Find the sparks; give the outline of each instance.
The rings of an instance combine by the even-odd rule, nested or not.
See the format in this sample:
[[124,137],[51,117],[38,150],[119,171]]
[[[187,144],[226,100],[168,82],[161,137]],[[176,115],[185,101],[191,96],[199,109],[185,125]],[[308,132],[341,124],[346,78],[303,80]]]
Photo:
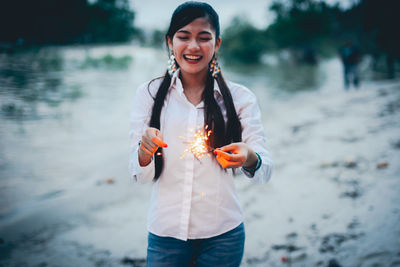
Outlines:
[[[210,155],[208,153],[214,150],[207,145],[207,141],[212,132],[212,130],[206,130],[208,129],[208,125],[204,126],[204,130],[200,128],[196,131],[191,139],[191,140],[186,141],[187,147],[181,156],[181,159],[185,157],[186,153],[191,152],[198,159],[200,159],[206,155]],[[180,136],[180,138],[185,138],[181,136]]]

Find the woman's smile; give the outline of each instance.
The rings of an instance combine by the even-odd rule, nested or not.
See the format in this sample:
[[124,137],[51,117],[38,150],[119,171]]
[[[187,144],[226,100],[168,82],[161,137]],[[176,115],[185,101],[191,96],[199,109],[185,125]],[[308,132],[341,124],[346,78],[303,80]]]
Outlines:
[[184,53],[183,58],[190,64],[197,64],[202,58],[202,56],[198,55],[191,55],[187,54],[186,56]]

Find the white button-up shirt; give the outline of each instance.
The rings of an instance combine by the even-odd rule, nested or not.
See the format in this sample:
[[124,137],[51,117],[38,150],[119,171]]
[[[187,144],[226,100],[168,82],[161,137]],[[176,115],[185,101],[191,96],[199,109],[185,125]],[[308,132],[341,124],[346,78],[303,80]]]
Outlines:
[[[202,102],[195,106],[186,98],[179,76],[179,70],[172,76],[170,88],[165,100],[160,119],[160,130],[163,136],[163,141],[168,144],[168,148],[163,148],[164,167],[160,177],[153,185],[147,222],[148,231],[159,236],[168,236],[183,240],[213,237],[226,232],[236,227],[244,220],[234,185],[232,169],[225,170],[221,168],[212,153],[201,158],[197,158],[190,152],[182,156],[193,136],[196,131],[204,128],[204,103]],[[261,168],[256,171],[254,176],[245,172],[246,176],[255,183],[266,183],[270,178],[272,170],[272,163],[270,155],[266,147],[266,140],[261,120],[261,114],[254,94],[248,89],[235,83],[227,82],[233,98],[234,105],[242,126],[242,140],[261,156],[262,160]],[[160,78],[151,83],[147,82],[138,88],[136,94],[131,115],[131,129],[130,133],[131,143],[130,172],[133,179],[140,183],[152,181],[155,171],[154,161],[144,167],[140,166],[138,160],[138,144],[144,132],[148,127],[155,95],[161,82]],[[220,107],[226,121],[226,112],[221,93],[216,80],[214,86],[214,95]]]

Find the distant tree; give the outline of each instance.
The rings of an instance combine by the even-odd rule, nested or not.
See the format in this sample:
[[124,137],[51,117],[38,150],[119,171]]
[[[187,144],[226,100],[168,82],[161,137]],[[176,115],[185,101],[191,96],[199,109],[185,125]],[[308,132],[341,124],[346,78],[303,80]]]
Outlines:
[[165,32],[166,34],[167,30],[162,31],[162,30],[157,29],[153,31],[151,35],[151,39],[150,44],[155,47],[163,47],[165,44]]
[[313,43],[317,43],[322,39],[331,35],[334,29],[335,14],[338,13],[338,7],[332,7],[321,1],[317,2],[312,0],[292,0],[284,3],[281,1],[274,1],[270,8],[271,11],[276,14],[276,19],[268,28],[266,33],[272,37],[279,48],[294,48],[307,46]]
[[230,24],[223,33],[223,45],[221,51],[222,55],[226,57],[229,60],[239,61],[245,63],[259,63],[261,55],[265,49],[266,45],[264,37],[261,30],[259,30],[252,25],[246,20],[238,17],[235,17]]
[[400,1],[396,0],[365,0],[353,9],[359,9],[362,13],[362,19],[364,28],[372,42],[372,46],[369,46],[371,53],[376,54],[382,52],[386,54],[389,79],[394,77],[394,68],[395,60],[400,60],[400,40],[399,36],[400,14]]
[[76,43],[111,42],[121,42],[129,40],[135,32],[133,25],[134,17],[134,12],[129,9],[129,0],[98,0],[94,3],[90,3],[86,0],[14,0],[0,2],[0,42],[12,42],[10,43],[22,42],[30,44],[61,44]]

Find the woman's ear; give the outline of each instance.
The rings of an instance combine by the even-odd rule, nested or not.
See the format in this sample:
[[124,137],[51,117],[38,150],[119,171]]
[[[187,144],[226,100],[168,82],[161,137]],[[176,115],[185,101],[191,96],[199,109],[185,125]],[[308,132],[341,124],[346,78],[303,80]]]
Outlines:
[[172,46],[173,48],[172,44],[172,41],[170,37],[168,35],[167,37],[167,41],[169,49],[172,51]]
[[217,41],[216,39],[215,49],[215,53],[219,50],[221,43],[222,42],[221,37],[218,37]]

